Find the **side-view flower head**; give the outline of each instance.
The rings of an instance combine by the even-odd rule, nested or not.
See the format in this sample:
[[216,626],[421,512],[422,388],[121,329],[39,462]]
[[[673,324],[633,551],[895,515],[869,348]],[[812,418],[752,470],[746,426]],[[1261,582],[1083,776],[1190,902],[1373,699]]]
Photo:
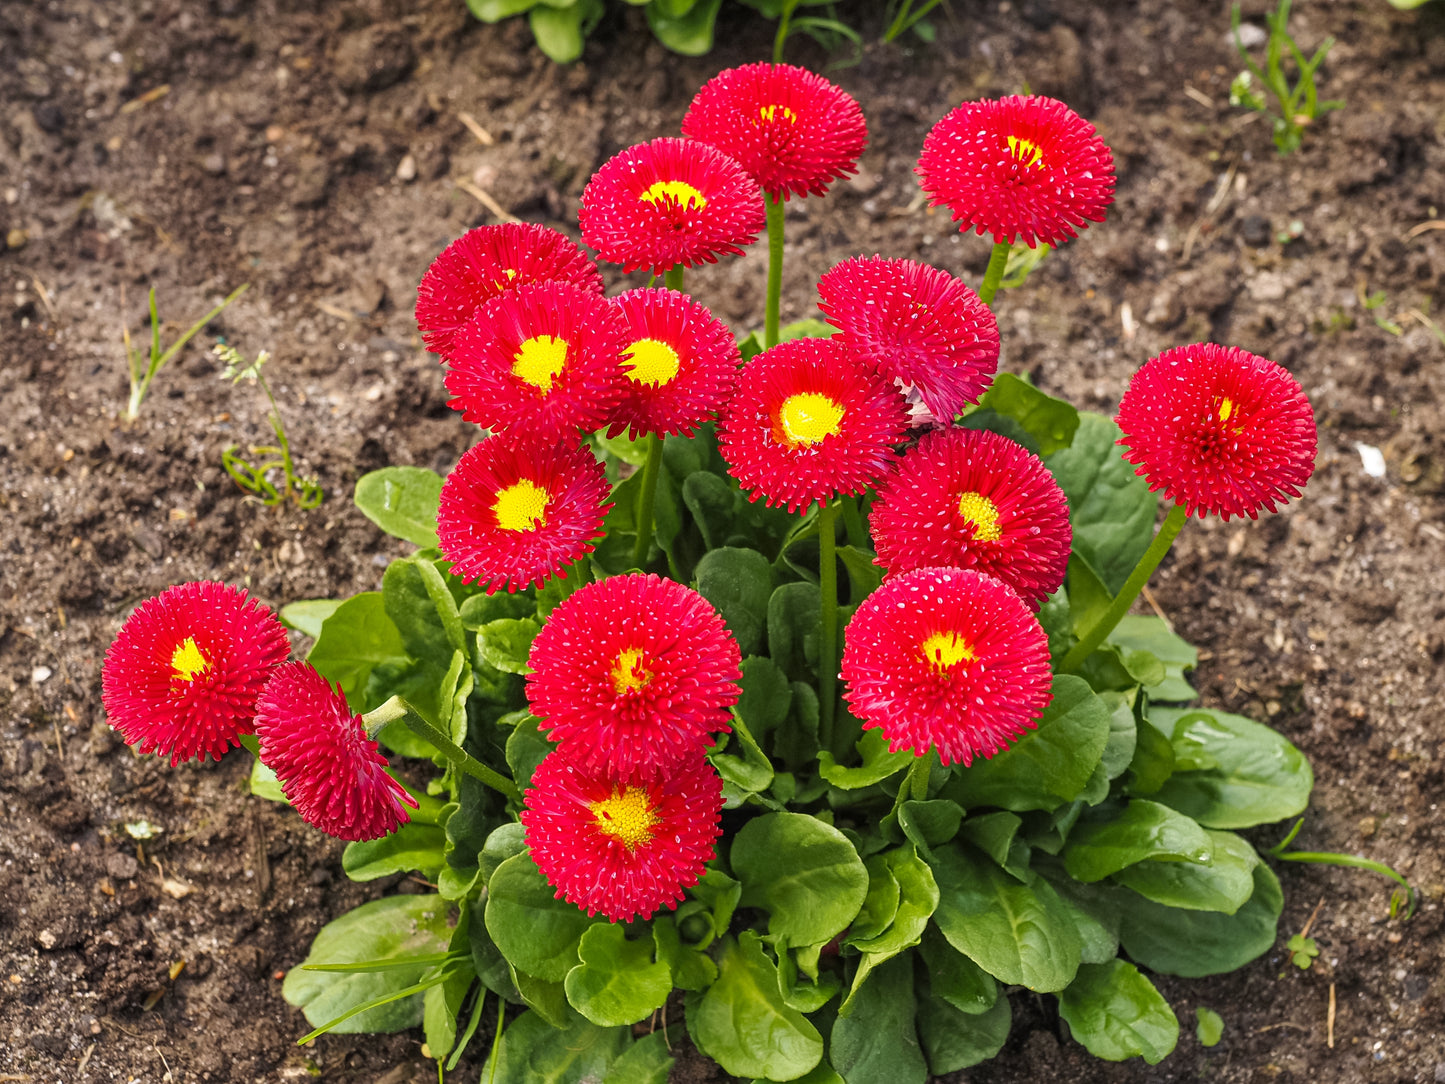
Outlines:
[[238,744],[240,736],[252,732],[257,700],[273,669],[288,657],[291,642],[279,619],[242,589],[216,581],[179,584],[142,603],[128,618],[108,650],[102,667],[102,700],[110,725],[141,752],[169,756],[173,766],[184,760],[219,758]]
[[1299,383],[1279,364],[1236,347],[1197,344],[1168,349],[1137,370],[1120,404],[1117,421],[1122,431],[1123,458],[1169,499],[1185,506],[1186,514],[1257,517],[1261,510],[1275,511],[1277,506],[1299,496],[1313,471],[1317,446],[1317,433],[1312,409]]
[[761,62],[724,70],[705,83],[696,94],[681,124],[683,136],[714,146],[735,158],[770,196],[823,195],[834,180],[853,174],[867,141],[867,128],[861,109],[851,96],[819,75],[797,66]]
[[945,205],[961,229],[989,235],[996,242],[1060,245],[1076,236],[1090,222],[1100,222],[1113,199],[1115,182],[1112,153],[1090,124],[1062,102],[1042,96],[1015,96],[964,103],[945,115],[926,136],[916,170],[933,206]]

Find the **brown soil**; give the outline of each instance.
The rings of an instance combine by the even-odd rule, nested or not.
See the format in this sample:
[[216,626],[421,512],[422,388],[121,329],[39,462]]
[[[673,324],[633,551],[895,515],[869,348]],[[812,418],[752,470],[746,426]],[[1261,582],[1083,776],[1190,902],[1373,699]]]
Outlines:
[[[245,791],[246,756],[174,769],[119,745],[100,713],[100,659],[130,607],[172,583],[221,575],[274,604],[376,588],[385,562],[405,550],[356,513],[347,497],[358,474],[390,462],[448,469],[473,436],[447,406],[439,366],[420,348],[410,311],[419,274],[448,239],[494,217],[453,179],[485,189],[507,211],[575,233],[576,198],[592,170],[622,145],[675,131],[691,92],[716,69],[766,56],[770,25],[726,16],[714,55],[694,61],[667,55],[646,35],[637,8],[607,19],[578,65],[559,69],[531,50],[525,26],[480,27],[457,0],[135,0],[0,4],[0,235],[24,230],[0,259],[0,794],[0,1080],[77,1081],[432,1080],[419,1035],[327,1038],[301,1051],[302,1017],[282,1002],[278,978],[331,916],[404,883],[350,884],[339,870],[340,846]],[[1031,89],[1064,97],[1096,122],[1119,159],[1119,194],[1108,221],[1048,260],[1027,286],[999,299],[1008,365],[1088,408],[1111,411],[1135,366],[1168,345],[1213,338],[1277,358],[1300,377],[1320,416],[1320,463],[1305,498],[1260,523],[1191,523],[1153,588],[1159,605],[1204,652],[1197,683],[1206,703],[1270,720],[1312,758],[1319,785],[1300,846],[1362,854],[1404,870],[1424,894],[1413,922],[1386,921],[1388,882],[1363,871],[1282,865],[1287,902],[1277,949],[1232,977],[1160,981],[1184,1025],[1178,1051],[1160,1067],[1097,1063],[1066,1038],[1046,1000],[1016,993],[1014,1033],[999,1060],[963,1076],[992,1084],[1106,1081],[1416,1082],[1445,1080],[1440,662],[1445,645],[1445,422],[1439,390],[1445,347],[1417,317],[1445,287],[1445,233],[1433,230],[1445,154],[1445,11],[1395,12],[1382,0],[1300,0],[1293,26],[1305,46],[1335,34],[1322,89],[1349,104],[1320,122],[1295,157],[1277,158],[1265,123],[1228,107],[1227,3],[954,0],[934,47],[881,46],[878,16],[860,18],[870,43],[859,64],[832,73],[863,104],[874,136],[859,176],[827,200],[792,204],[785,319],[811,314],[817,275],[857,252],[922,258],[978,281],[987,247],[924,208],[910,170],[927,127],[960,99]],[[270,511],[244,500],[219,469],[222,447],[268,437],[260,391],[223,383],[207,349],[220,334],[244,351],[273,350],[272,374],[302,466],[319,474],[329,496],[314,512]],[[253,288],[159,378],[136,426],[118,423],[126,391],[120,329],[142,335],[145,289],[156,286],[169,337],[243,280]],[[765,258],[757,254],[691,275],[696,293],[739,328],[759,319]],[[1320,957],[1306,973],[1290,966],[1282,943],[1314,914]],[[1192,1034],[1195,1006],[1224,1015],[1224,1041],[1205,1050]],[[1384,451],[1385,478],[1363,471],[1359,443]],[[160,830],[141,850],[124,827],[142,820]],[[695,1058],[679,1063],[679,1079],[716,1080]],[[483,146],[460,121],[466,111],[495,137]],[[791,58],[820,65],[829,58],[800,41]],[[454,1079],[475,1079],[478,1055]]]

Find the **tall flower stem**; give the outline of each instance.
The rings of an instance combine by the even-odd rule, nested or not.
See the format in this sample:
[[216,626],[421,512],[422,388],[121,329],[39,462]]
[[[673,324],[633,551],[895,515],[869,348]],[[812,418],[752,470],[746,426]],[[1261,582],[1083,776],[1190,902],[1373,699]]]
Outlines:
[[1136,565],[1109,608],[1062,659],[1057,670],[1062,673],[1075,671],[1093,651],[1098,648],[1126,614],[1152,574],[1169,550],[1188,517],[1185,505],[1177,504],[1170,509],[1149,547]]
[[677,265],[664,272],[664,284],[666,288],[678,292],[685,292],[684,286],[685,268],[681,265]]
[[421,716],[401,696],[392,696],[389,700],[362,717],[368,733],[373,736],[384,726],[394,722],[401,722],[429,743],[456,768],[495,790],[513,802],[521,803],[521,793],[514,782],[479,761],[449,739],[444,733]]
[[832,750],[836,694],[838,609],[837,600],[837,573],[835,527],[837,504],[829,501],[820,507],[818,517],[820,554],[819,584],[821,598],[818,661],[820,712],[819,743],[823,750]]
[[781,193],[764,195],[769,256],[764,335],[764,348],[769,349],[778,344],[780,331],[780,309],[781,283],[784,249],[784,216],[785,206]]
[[642,471],[641,489],[636,510],[636,535],[633,556],[634,567],[643,568],[649,556],[654,534],[654,509],[662,456],[662,441],[655,432],[647,436],[647,455]]
[[903,787],[900,792],[907,791],[911,801],[924,801],[927,797],[932,767],[937,754],[931,749],[915,758]]
[[977,294],[986,306],[991,304],[1003,278],[1012,244],[1006,241],[999,241],[994,244],[983,280]]

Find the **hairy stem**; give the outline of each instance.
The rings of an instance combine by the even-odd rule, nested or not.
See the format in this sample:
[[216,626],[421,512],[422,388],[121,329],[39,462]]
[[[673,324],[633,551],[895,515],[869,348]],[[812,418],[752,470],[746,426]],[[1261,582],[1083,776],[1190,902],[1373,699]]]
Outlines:
[[818,516],[820,555],[819,583],[821,599],[818,662],[820,709],[819,741],[822,749],[831,751],[833,747],[835,704],[835,687],[837,672],[837,635],[838,621],[835,523],[838,504],[830,502],[821,505]]
[[515,803],[521,803],[521,793],[515,783],[473,757],[420,715],[401,696],[392,696],[389,700],[362,717],[368,733],[373,736],[384,726],[394,722],[401,722],[429,743],[459,770],[471,776]]
[[979,298],[987,305],[991,305],[1005,271],[1012,244],[1006,241],[999,241],[994,244],[983,280],[978,291]]
[[662,456],[662,441],[655,432],[647,436],[647,456],[643,469],[641,485],[636,512],[636,535],[633,553],[633,565],[641,570],[649,557],[654,533],[654,509]]
[[764,347],[769,350],[778,343],[780,331],[780,309],[781,283],[784,249],[784,202],[780,193],[764,195],[767,228],[769,259],[765,314]]

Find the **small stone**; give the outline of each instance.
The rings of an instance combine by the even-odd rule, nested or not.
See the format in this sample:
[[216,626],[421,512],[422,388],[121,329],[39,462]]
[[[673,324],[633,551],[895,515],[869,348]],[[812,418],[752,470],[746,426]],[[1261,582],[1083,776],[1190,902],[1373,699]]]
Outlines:
[[54,948],[58,940],[57,936],[51,931],[47,929],[41,931],[37,936],[37,941],[43,949],[48,951]]
[[[1262,28],[1251,23],[1241,23],[1238,29],[1238,43],[1247,49],[1262,45],[1268,41],[1268,33]],[[1225,32],[1225,44],[1232,49],[1236,43],[1232,32]]]
[[52,102],[43,102],[35,107],[32,112],[37,125],[44,131],[51,134],[58,134],[65,126],[65,116],[60,107]]
[[409,183],[417,177],[418,170],[415,158],[411,154],[407,154],[400,161],[395,172],[396,179],[404,183]]
[[105,865],[107,873],[118,881],[123,881],[131,879],[137,874],[139,867],[138,863],[134,856],[124,853],[116,852],[107,856]]
[[205,171],[213,175],[224,175],[227,170],[227,162],[223,155],[216,152],[203,157],[201,164]]
[[53,672],[49,667],[43,666],[37,666],[32,672],[31,678],[32,684],[37,685],[42,684],[50,678]]
[[18,250],[24,247],[28,243],[29,237],[27,230],[19,228],[15,228],[8,231],[6,237],[6,245],[9,250]]
[[1249,283],[1248,289],[1250,294],[1255,300],[1263,302],[1272,302],[1281,300],[1287,295],[1287,286],[1283,276],[1274,272],[1264,272],[1254,277]]
[[1262,215],[1250,214],[1243,219],[1240,226],[1241,236],[1245,243],[1256,248],[1266,247],[1271,241],[1271,226],[1268,218]]

